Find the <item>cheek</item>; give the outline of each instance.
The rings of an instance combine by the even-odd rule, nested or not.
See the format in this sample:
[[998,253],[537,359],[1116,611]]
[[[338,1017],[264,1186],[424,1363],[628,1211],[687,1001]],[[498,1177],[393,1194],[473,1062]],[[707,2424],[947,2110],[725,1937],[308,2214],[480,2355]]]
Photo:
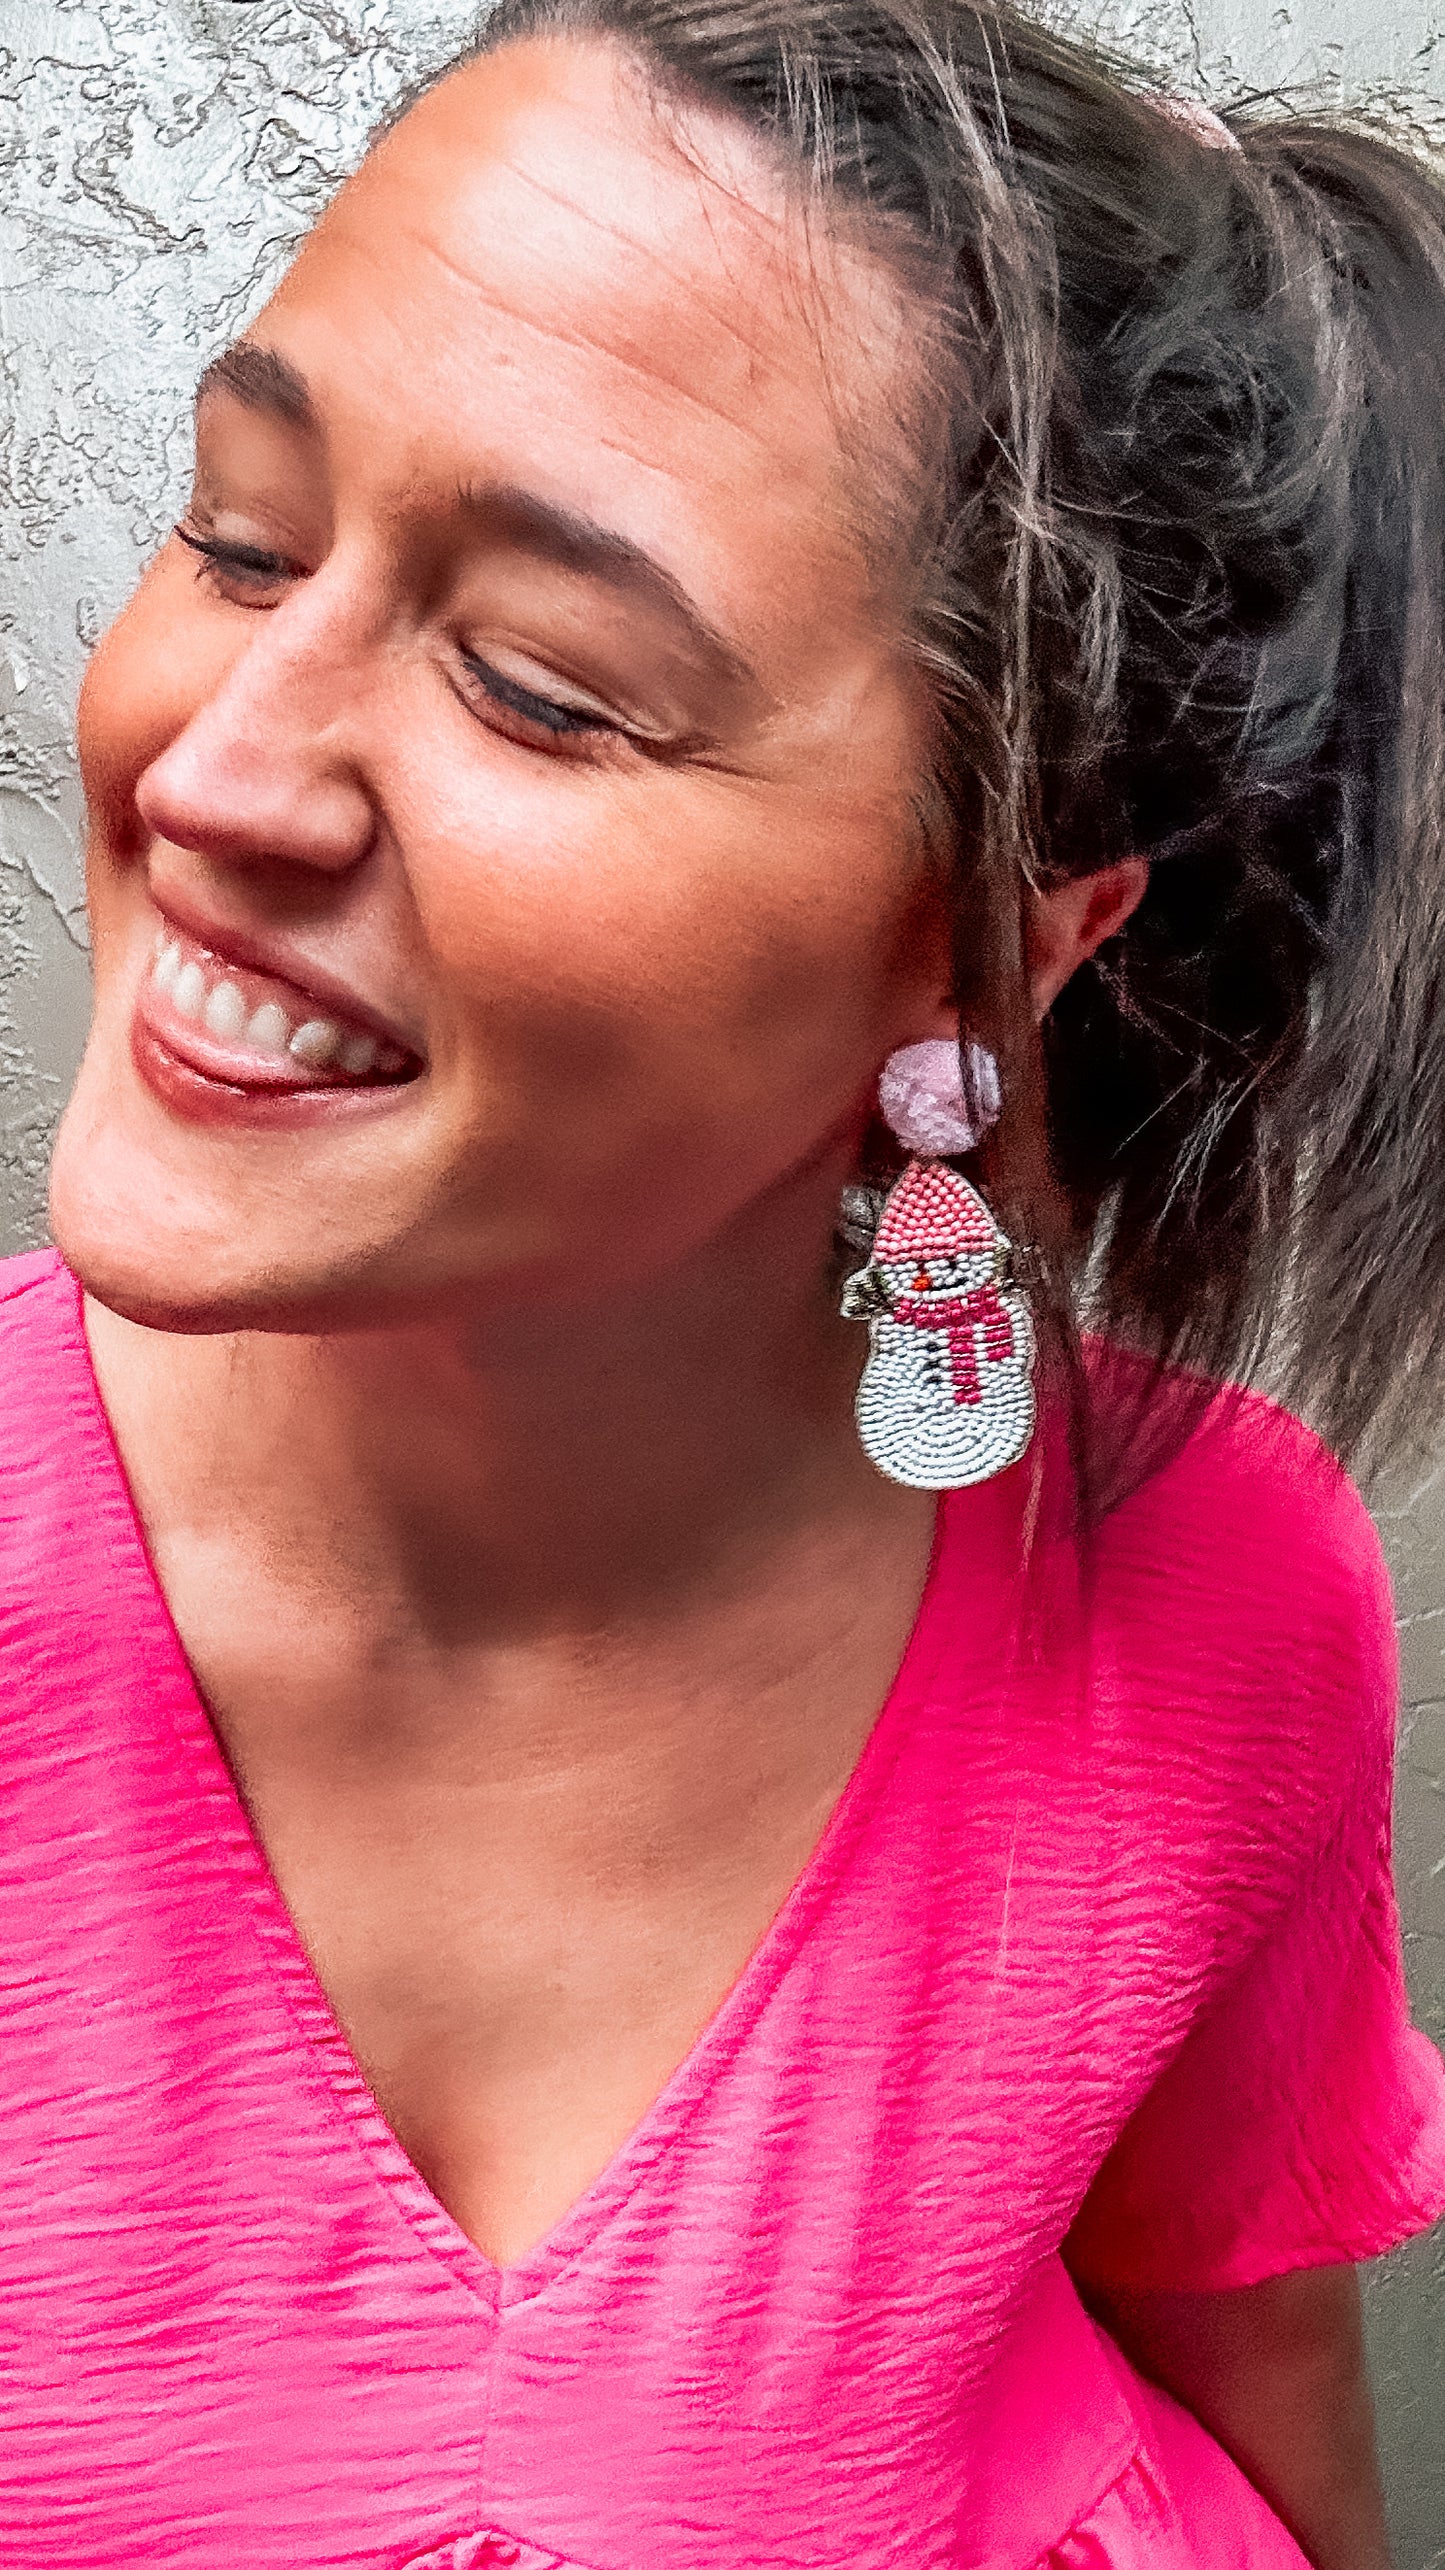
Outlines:
[[79,696],[77,738],[81,776],[92,823],[92,856],[94,862],[121,860],[135,853],[143,839],[133,800],[140,778],[218,684],[234,651],[215,618],[192,613],[193,578],[187,565],[176,564],[173,548],[157,560],[91,657]]
[[[842,1113],[892,1040],[902,993],[946,968],[946,923],[931,918],[909,850],[905,798],[883,794],[872,805],[699,773],[651,771],[625,780],[563,773],[496,753],[488,761],[488,792],[466,812],[453,806],[424,863],[414,840],[408,870],[426,944],[448,982],[460,1044],[495,1063],[497,1043],[527,1053],[529,1079],[578,1081],[586,1065],[614,1091],[632,1082],[720,1124],[747,1115],[808,1123]],[[418,827],[426,807],[409,797]]]

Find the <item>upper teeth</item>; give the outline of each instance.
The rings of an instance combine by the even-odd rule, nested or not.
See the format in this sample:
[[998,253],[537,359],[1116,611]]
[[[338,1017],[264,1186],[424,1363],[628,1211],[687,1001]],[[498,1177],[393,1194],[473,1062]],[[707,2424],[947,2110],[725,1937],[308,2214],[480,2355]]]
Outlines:
[[253,1050],[279,1057],[289,1055],[313,1068],[334,1063],[353,1076],[363,1076],[378,1066],[387,1071],[398,1069],[405,1057],[399,1049],[328,1018],[313,1016],[293,1020],[275,1000],[265,1000],[248,1016],[244,995],[236,983],[223,977],[211,982],[196,959],[184,959],[180,943],[160,932],[152,975],[178,1014],[226,1041],[242,1037]]

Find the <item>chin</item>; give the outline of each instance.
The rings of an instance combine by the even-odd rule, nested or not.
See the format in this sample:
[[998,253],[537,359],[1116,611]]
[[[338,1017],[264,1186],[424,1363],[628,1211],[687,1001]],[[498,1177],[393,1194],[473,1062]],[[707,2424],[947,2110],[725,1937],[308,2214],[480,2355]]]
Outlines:
[[[63,1125],[57,1144],[50,1187],[50,1235],[89,1298],[133,1324],[181,1336],[251,1332],[312,1337],[424,1321],[473,1307],[474,1289],[397,1277],[396,1244],[372,1239],[346,1244],[298,1238],[306,1219],[277,1223],[284,1236],[265,1242],[264,1223],[236,1204],[192,1201],[168,1189],[158,1171],[123,1183],[118,1156],[101,1160],[72,1144]],[[274,1201],[264,1209],[275,1220]]]
[[195,1336],[258,1332],[305,1337],[372,1327],[392,1315],[392,1300],[338,1276],[217,1262],[207,1254],[186,1255],[185,1243],[126,1240],[95,1224],[71,1222],[53,1199],[51,1225],[54,1242],[89,1298],[129,1322],[164,1333]]
[[207,1170],[208,1153],[168,1148],[163,1128],[158,1141],[144,1100],[137,1115],[123,1082],[105,1077],[103,1063],[87,1059],[61,1124],[52,1160],[49,1201],[50,1235],[87,1295],[131,1323],[188,1336],[259,1330],[304,1335],[363,1325],[375,1316],[387,1243],[322,1239],[313,1189],[247,1182],[245,1170]]
[[75,1206],[63,1186],[52,1185],[50,1227],[56,1245],[88,1297],[128,1321],[158,1331],[189,1335],[223,1334],[264,1328],[306,1332],[323,1325],[307,1315],[305,1294],[288,1294],[277,1278],[223,1273],[209,1255],[194,1251],[188,1256],[184,1241],[129,1234],[107,1222],[95,1206]]
[[286,1261],[266,1258],[240,1218],[206,1220],[199,1205],[189,1214],[158,1172],[127,1172],[124,1148],[85,1147],[66,1122],[58,1139],[51,1172],[49,1211],[51,1237],[88,1296],[128,1321],[161,1331],[196,1335],[267,1329],[306,1333],[328,1325],[322,1315],[336,1293],[336,1281],[287,1273]]

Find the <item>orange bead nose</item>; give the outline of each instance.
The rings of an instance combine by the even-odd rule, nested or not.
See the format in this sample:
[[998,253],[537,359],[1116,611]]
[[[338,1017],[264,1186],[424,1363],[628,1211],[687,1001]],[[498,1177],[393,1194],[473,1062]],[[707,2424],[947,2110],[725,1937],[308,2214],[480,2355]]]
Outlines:
[[927,1291],[932,1281],[927,1268],[919,1267],[914,1276],[914,1290],[919,1291]]

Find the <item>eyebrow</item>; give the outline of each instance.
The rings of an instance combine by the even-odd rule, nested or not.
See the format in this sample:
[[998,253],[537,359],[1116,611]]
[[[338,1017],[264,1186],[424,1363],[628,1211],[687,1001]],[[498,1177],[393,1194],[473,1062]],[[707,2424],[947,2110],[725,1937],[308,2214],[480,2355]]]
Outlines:
[[206,366],[198,381],[195,397],[197,406],[214,391],[226,391],[250,409],[282,419],[287,424],[315,431],[320,426],[308,386],[299,372],[275,350],[242,338]]
[[515,484],[462,485],[457,492],[458,507],[485,530],[532,557],[658,607],[683,626],[698,653],[711,663],[720,677],[739,687],[758,688],[757,675],[733,644],[710,623],[679,581],[653,554],[620,533]]
[[[674,575],[653,554],[618,532],[517,485],[462,484],[455,495],[458,508],[486,532],[543,561],[659,608],[683,627],[695,650],[722,681],[756,691],[759,677],[734,645],[711,624]],[[304,376],[276,351],[244,337],[207,365],[198,381],[195,398],[198,406],[213,392],[224,391],[251,409],[313,434],[320,432],[320,419]]]

